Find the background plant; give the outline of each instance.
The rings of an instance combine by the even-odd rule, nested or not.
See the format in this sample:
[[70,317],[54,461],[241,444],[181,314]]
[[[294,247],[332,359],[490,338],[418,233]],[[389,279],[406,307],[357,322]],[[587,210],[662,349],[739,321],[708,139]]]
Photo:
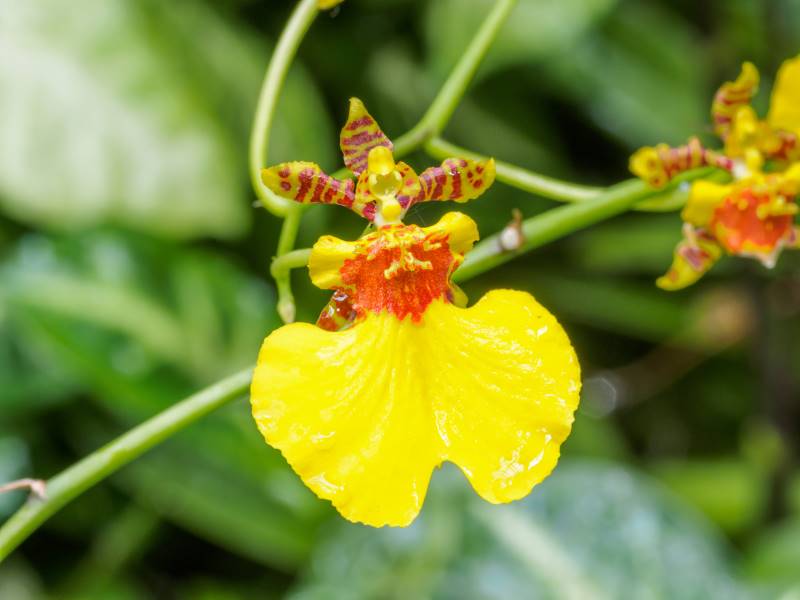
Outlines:
[[[797,258],[787,255],[774,274],[732,260],[694,291],[666,297],[651,281],[668,264],[678,217],[632,213],[541,248],[465,285],[470,296],[503,284],[529,290],[565,321],[589,372],[583,404],[561,474],[516,511],[481,516],[466,497],[457,511],[432,510],[418,529],[372,535],[340,524],[296,482],[281,460],[257,439],[242,402],[232,404],[195,424],[66,508],[0,566],[0,596],[113,597],[252,597],[265,591],[323,594],[346,575],[361,595],[385,596],[399,580],[419,595],[457,596],[469,573],[487,573],[491,596],[530,585],[556,597],[600,589],[614,597],[614,582],[650,558],[646,587],[664,594],[730,595],[752,582],[772,593],[795,585],[797,500],[790,429],[796,411]],[[0,471],[3,479],[55,473],[176,400],[251,363],[261,337],[277,323],[265,259],[275,253],[280,221],[249,208],[245,147],[268,50],[265,39],[276,40],[293,6],[237,2],[176,4],[83,1],[68,11],[55,2],[11,3],[0,8],[0,106],[0,250],[3,262],[0,278]],[[790,2],[685,4],[575,0],[547,5],[521,0],[445,130],[447,141],[589,187],[624,180],[628,153],[641,144],[680,141],[703,126],[712,90],[748,58],[770,73],[795,47],[800,10]],[[361,95],[392,137],[415,128],[481,24],[492,2],[411,2],[375,3],[348,1],[334,19],[323,15],[304,42],[276,108],[269,162],[304,156],[336,168],[335,131],[350,95]],[[485,236],[504,227],[516,206],[527,217],[571,209],[564,230],[541,218],[525,232],[539,246],[596,213],[497,185],[490,196],[468,207]],[[628,535],[603,548],[593,544],[622,528],[605,507],[617,504],[642,517],[658,537],[633,540],[650,549],[674,535],[704,568],[678,591],[662,559],[630,549]],[[322,232],[356,236],[362,225],[345,211],[307,210],[297,243],[306,247]],[[648,470],[727,533],[725,541],[686,507],[625,469]],[[578,528],[569,506],[589,490],[607,490],[589,527]],[[297,276],[294,291],[299,319],[311,320],[325,298]],[[561,200],[588,201],[595,190],[570,186],[546,193],[541,179],[516,182]],[[380,567],[338,564],[344,547],[348,556],[378,557]],[[626,211],[643,188],[623,187],[613,207]],[[628,467],[583,467],[578,461],[600,458]],[[441,139],[427,139],[426,151],[451,153]],[[0,498],[5,513],[24,500],[19,494]],[[424,207],[415,218],[427,223],[436,218],[436,207]],[[675,208],[664,199],[638,208]],[[489,246],[485,259],[508,259]],[[452,493],[443,472],[440,497]]]

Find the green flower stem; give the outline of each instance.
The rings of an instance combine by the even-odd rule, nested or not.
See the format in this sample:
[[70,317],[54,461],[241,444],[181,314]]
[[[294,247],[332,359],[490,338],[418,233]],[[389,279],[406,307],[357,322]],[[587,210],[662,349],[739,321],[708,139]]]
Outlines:
[[[596,200],[610,188],[592,187],[568,182],[542,175],[502,161],[496,161],[497,180],[520,190],[558,201],[573,203],[580,203]],[[685,205],[688,193],[676,185],[670,188],[649,194],[646,198],[632,206],[633,210],[649,212],[667,212],[679,210]],[[443,159],[455,156],[484,161],[487,157],[453,144],[439,137],[435,137],[425,142],[425,150],[431,156],[438,159]],[[729,176],[723,171],[709,167],[694,171],[694,177],[703,177],[715,181],[725,181]]]
[[[443,130],[466,91],[480,64],[505,21],[518,0],[498,0],[494,5],[421,120],[409,131],[395,139],[393,153],[396,158],[401,158],[419,148]],[[278,291],[278,312],[285,323],[294,319],[295,308],[290,281],[289,270],[307,263],[295,264],[296,255],[283,260],[284,255],[291,250],[292,245],[287,245],[282,253],[280,247],[271,269]],[[254,179],[253,186],[265,192],[269,192],[260,182],[258,171],[261,162],[255,161],[251,146],[251,174]],[[336,179],[352,178],[352,173],[347,169],[341,169],[332,174]],[[284,206],[288,201],[281,199],[280,212],[272,211],[280,216],[286,216],[289,212]],[[254,131],[263,130],[254,126]],[[257,159],[262,154],[255,154]]]
[[310,248],[304,248],[302,249],[297,249],[276,258],[272,263],[271,270],[273,277],[281,276],[284,273],[296,268],[300,268],[308,266],[311,250]]
[[395,151],[401,154],[418,147],[425,141],[442,132],[455,110],[460,100],[464,95],[480,64],[500,30],[516,4],[516,0],[496,0],[492,8],[439,92],[417,126],[395,141]]
[[[289,209],[283,223],[278,243],[276,259],[282,257],[293,250],[305,206],[298,204],[293,204]],[[276,272],[271,269],[271,273],[276,282],[278,295],[277,310],[284,323],[289,323],[294,321],[296,313],[295,303],[291,287],[290,271]]]
[[[466,91],[480,64],[518,0],[497,0],[494,5],[431,104],[419,122],[411,129],[394,140],[393,154],[395,158],[401,158],[423,146],[444,129]],[[337,179],[353,178],[348,169],[341,169],[332,175]]]
[[77,496],[140,456],[145,452],[203,416],[246,393],[252,376],[252,369],[246,369],[206,388],[167,409],[124,434],[65,470],[47,482],[46,500],[32,499],[0,527],[0,562],[45,521]]
[[[531,250],[593,224],[617,215],[640,203],[675,192],[681,183],[708,176],[708,169],[703,168],[687,172],[677,177],[664,190],[656,190],[637,179],[628,180],[610,187],[594,196],[592,200],[578,202],[552,209],[523,221],[521,225],[522,241],[516,250],[505,250],[500,243],[501,232],[488,237],[474,247],[467,255],[465,261],[454,274],[453,281],[465,281]],[[292,269],[307,266],[311,251],[307,248],[295,250],[276,259],[272,264],[273,276],[287,272]]]
[[318,13],[318,0],[301,0],[292,14],[278,41],[271,58],[263,81],[251,131],[249,153],[249,167],[251,183],[256,195],[266,209],[277,216],[285,216],[293,202],[276,195],[266,188],[261,181],[260,171],[266,160],[270,133],[276,106],[287,73],[301,41]]
[[494,268],[520,255],[593,224],[625,212],[641,201],[674,189],[683,182],[705,176],[706,168],[688,172],[675,179],[665,190],[655,190],[642,181],[635,179],[625,181],[610,187],[590,200],[552,209],[544,213],[525,220],[520,224],[521,238],[517,247],[513,249],[505,248],[501,241],[502,231],[486,238],[474,247],[467,255],[464,262],[452,276],[455,282],[467,280]]
[[[514,165],[500,161],[496,161],[497,180],[524,191],[555,200],[569,202],[582,202],[596,197],[599,193],[604,192],[603,188],[593,187],[570,183],[535,173]],[[425,149],[432,157],[442,160],[451,157],[460,157],[484,161],[486,157],[448,142],[436,136],[426,142]]]

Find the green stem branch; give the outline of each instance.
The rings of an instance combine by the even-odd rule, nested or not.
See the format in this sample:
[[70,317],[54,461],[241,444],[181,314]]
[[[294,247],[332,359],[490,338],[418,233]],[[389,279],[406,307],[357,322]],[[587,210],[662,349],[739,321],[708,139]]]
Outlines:
[[129,431],[62,472],[47,482],[45,500],[32,499],[0,527],[0,562],[45,521],[74,498],[140,456],[151,448],[205,415],[242,395],[247,391],[253,370],[247,369],[223,380],[187,398]]
[[625,212],[641,201],[675,189],[680,183],[698,178],[706,173],[705,169],[687,172],[673,180],[666,190],[655,190],[640,180],[634,179],[625,181],[610,187],[590,200],[552,209],[521,222],[521,244],[515,249],[506,249],[501,242],[502,232],[494,234],[483,240],[468,253],[464,262],[453,275],[453,280],[457,282],[470,279],[543,245],[591,225]]
[[407,146],[412,148],[442,132],[465,93],[479,66],[497,35],[516,4],[516,0],[496,0],[492,8],[437,95],[416,127],[396,141],[396,149],[405,150]]
[[[417,124],[411,129],[393,140],[393,153],[396,159],[405,156],[421,147],[444,129],[465,93],[479,66],[518,0],[497,0],[427,110]],[[346,169],[341,169],[332,175],[337,178],[347,178],[353,175]]]
[[[467,255],[465,261],[453,275],[454,281],[465,281],[529,251],[591,225],[622,213],[639,204],[675,192],[681,183],[708,176],[708,169],[703,168],[687,172],[674,179],[665,189],[657,191],[638,179],[626,180],[594,195],[592,199],[552,209],[521,222],[522,244],[514,250],[504,249],[500,242],[501,232],[492,235],[477,244]],[[292,269],[307,266],[311,249],[298,249],[275,260],[272,265],[273,273],[283,273]]]
[[[540,174],[496,159],[497,180],[508,185],[529,193],[562,202],[577,203],[594,202],[610,189],[575,184]],[[682,209],[689,194],[677,186],[672,186],[664,190],[654,191],[643,200],[630,207],[636,211],[656,212],[668,212]],[[435,137],[426,142],[425,149],[430,156],[440,159],[456,156],[484,161],[487,157],[451,143],[439,137]],[[703,176],[715,181],[725,181],[729,176],[722,170],[711,168],[705,168],[694,172],[696,177]]]
[[274,194],[263,185],[260,174],[262,166],[266,163],[270,132],[278,99],[287,73],[301,41],[318,13],[318,0],[301,0],[292,14],[277,43],[268,66],[262,85],[251,132],[249,151],[249,171],[252,186],[256,195],[266,209],[277,216],[285,216],[292,205],[290,201]]
[[[304,210],[304,205],[294,204],[289,209],[283,222],[278,244],[276,258],[277,259],[291,252],[294,247],[295,242]],[[289,323],[294,321],[296,313],[295,303],[291,287],[291,275],[289,270],[276,273],[271,268],[271,273],[276,282],[276,286],[278,294],[277,310],[284,323]]]
[[[570,202],[581,202],[592,199],[602,192],[603,188],[593,187],[570,183],[535,173],[514,165],[496,159],[496,174],[497,180],[521,190],[555,200]],[[436,136],[426,142],[425,149],[431,156],[440,160],[455,156],[477,160],[485,160],[487,157],[455,145]]]

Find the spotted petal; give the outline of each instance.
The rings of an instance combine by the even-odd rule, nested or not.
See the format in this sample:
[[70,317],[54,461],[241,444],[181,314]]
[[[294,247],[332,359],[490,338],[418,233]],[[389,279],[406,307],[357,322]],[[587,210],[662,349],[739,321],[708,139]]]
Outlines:
[[573,349],[557,320],[526,293],[503,290],[491,292],[472,308],[462,309],[440,300],[430,305],[421,323],[399,319],[387,313],[371,314],[348,330],[331,332],[306,324],[289,324],[265,339],[254,376],[251,397],[254,417],[267,442],[279,449],[306,484],[321,498],[329,499],[345,518],[375,526],[408,524],[416,517],[424,500],[432,470],[446,459],[459,465],[478,493],[489,502],[508,502],[523,497],[556,466],[560,445],[569,433],[579,398],[579,369]]
[[337,204],[352,209],[355,197],[353,181],[349,180],[338,180],[324,173],[319,166],[311,162],[296,161],[279,164],[273,167],[262,169],[262,180],[265,186],[278,195],[304,204],[309,203]]
[[340,147],[342,151],[345,164],[357,177],[367,168],[367,160],[370,150],[379,146],[383,146],[392,149],[394,145],[382,131],[375,120],[367,111],[362,101],[357,98],[351,98],[350,102],[348,119],[340,133]]
[[751,62],[744,62],[741,71],[736,80],[724,83],[716,93],[712,105],[711,113],[715,131],[724,141],[731,130],[737,112],[742,108],[750,105],[752,99],[757,91],[759,82],[759,72]]
[[713,237],[701,230],[693,230],[691,238],[682,240],[676,247],[672,264],[667,272],[656,281],[657,286],[664,290],[673,291],[688,287],[700,279],[722,256],[723,250]]
[[421,189],[414,203],[431,200],[464,202],[477,198],[495,181],[495,163],[493,159],[478,161],[454,158],[444,160],[439,167],[428,168],[421,173],[419,177]]

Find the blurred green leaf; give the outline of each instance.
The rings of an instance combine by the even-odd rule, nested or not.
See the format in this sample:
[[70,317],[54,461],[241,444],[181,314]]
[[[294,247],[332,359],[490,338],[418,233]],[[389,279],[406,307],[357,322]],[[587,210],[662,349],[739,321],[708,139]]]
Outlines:
[[755,525],[761,516],[765,505],[766,481],[765,473],[747,462],[727,458],[716,460],[669,461],[657,464],[651,467],[652,472],[675,493],[704,513],[710,519],[727,532],[740,533]]
[[[534,61],[545,59],[557,53],[566,52],[587,30],[592,24],[615,6],[618,0],[562,0],[558,2],[541,2],[537,0],[520,0],[492,46],[481,70],[483,74],[518,64],[529,64]],[[439,77],[446,76],[460,57],[491,8],[493,0],[437,0],[429,3],[425,19],[425,30],[432,71]]]
[[[23,441],[11,435],[4,433],[0,429],[0,485],[20,478],[30,474],[25,471],[30,468],[27,448]],[[21,504],[27,496],[27,491],[22,490],[0,494],[0,518],[7,516]]]
[[[120,473],[115,479],[141,503],[160,515],[229,550],[263,563],[284,568],[295,566],[308,555],[319,522],[328,514],[326,505],[317,500],[291,472],[279,453],[267,446],[257,432],[246,406],[236,403],[201,420]],[[74,370],[94,393],[102,407],[121,424],[120,432],[141,422],[192,391],[192,385],[162,368],[131,374],[114,355],[120,336],[91,334],[85,324],[75,324],[33,309],[30,325],[49,341],[52,352],[62,364]],[[94,422],[84,414],[72,424],[72,442],[79,453],[84,454],[107,442],[110,436],[108,425]]]
[[629,2],[617,9],[600,30],[594,31],[568,53],[563,53],[544,64],[548,78],[559,87],[563,96],[578,106],[598,127],[629,146],[650,145],[661,142],[676,144],[684,143],[689,136],[701,134],[709,129],[709,111],[713,90],[707,89],[707,68],[697,36],[682,19],[668,9],[653,3]]
[[410,528],[376,530],[342,522],[318,548],[302,585],[296,591],[294,598],[577,598],[737,598],[746,596],[728,566],[724,548],[707,524],[643,478],[627,470],[602,463],[563,464],[526,499],[506,506],[493,506],[480,500],[453,467],[438,474],[421,516]]
[[12,557],[0,565],[0,598],[18,600],[43,600],[45,596],[42,584],[34,570],[27,563]]
[[51,238],[32,234],[22,240],[15,253],[0,269],[0,294],[12,315],[15,307],[32,307],[94,325],[104,330],[125,336],[126,342],[118,347],[116,356],[132,374],[152,363],[175,366],[198,383],[211,382],[252,362],[265,333],[277,325],[272,292],[264,282],[250,278],[222,257],[200,251],[183,250],[176,246],[133,235],[123,235],[110,231],[100,231],[69,238]]
[[[29,236],[0,273],[7,304],[28,338],[50,353],[50,360],[73,375],[125,429],[139,423],[204,384],[254,362],[262,339],[276,324],[273,293],[261,282],[250,278],[221,257],[139,237],[105,231],[64,239]],[[238,404],[209,416],[122,473],[118,480],[150,509],[214,542],[263,563],[288,568],[301,562],[309,552],[317,524],[328,512],[292,473],[279,454],[263,443],[245,406]],[[82,455],[109,440],[107,425],[92,426],[86,415],[76,419],[72,436],[76,450]]]
[[[792,587],[796,590],[800,590],[800,543],[800,519],[787,522],[783,522],[761,533],[754,542],[749,545],[743,559],[743,569],[746,575],[755,582],[772,590],[773,597],[779,597],[781,592]],[[780,597],[791,597],[788,595]]]
[[29,413],[42,410],[69,399],[70,394],[78,387],[74,378],[50,360],[47,352],[38,347],[13,321],[13,317],[4,312],[2,294],[0,290],[0,382],[0,425]]
[[[67,4],[52,0],[0,4],[0,177],[0,208],[16,219],[56,229],[73,229],[111,221],[173,238],[206,235],[229,237],[240,235],[250,223],[250,196],[244,171],[247,131],[268,54],[248,31],[233,27],[201,2],[161,3],[154,0],[80,0]],[[287,83],[276,122],[275,155],[307,156],[327,163],[331,127],[318,93],[303,72],[295,70]]]

